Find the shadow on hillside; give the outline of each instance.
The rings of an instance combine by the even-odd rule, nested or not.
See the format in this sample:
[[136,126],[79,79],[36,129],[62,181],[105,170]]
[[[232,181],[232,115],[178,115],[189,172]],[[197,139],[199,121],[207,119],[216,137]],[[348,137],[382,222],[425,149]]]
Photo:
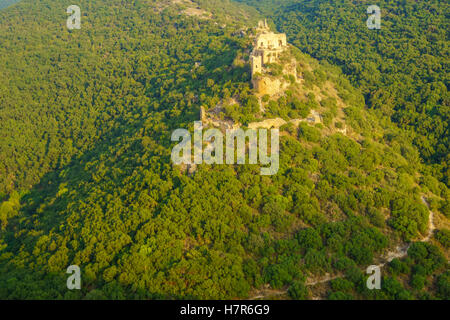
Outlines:
[[[124,141],[133,141],[129,147],[135,155],[141,153],[143,148],[139,138],[143,131],[154,141],[164,148],[171,145],[170,134],[165,134],[164,138],[168,138],[168,141],[157,141],[162,137],[156,132],[150,132],[144,128],[148,119],[136,114],[131,125],[121,118],[116,119],[117,128],[110,131],[99,139],[91,149],[80,155],[75,155],[69,163],[61,168],[45,174],[40,181],[22,199],[22,207],[20,215],[9,220],[7,228],[3,233],[5,241],[9,246],[5,250],[17,256],[20,252],[24,251],[32,256],[38,240],[44,235],[54,239],[55,234],[63,235],[68,223],[67,219],[73,209],[68,207],[69,204],[88,201],[90,190],[77,188],[81,185],[85,186],[94,181],[95,168],[89,168],[86,164],[116,155],[112,146],[120,145]],[[249,74],[248,66],[232,67],[233,60],[235,60],[237,43],[230,40],[227,44],[229,48],[223,52],[218,53],[216,58],[206,59],[203,63],[209,73],[214,75],[217,85],[221,86],[237,77],[244,78]],[[185,109],[183,113],[177,118],[170,118],[170,106],[158,113],[164,115],[168,125],[168,130],[175,128],[177,123],[184,121],[194,121],[199,119],[200,104]],[[167,153],[167,158],[155,152],[152,156],[159,157],[161,162],[165,163],[170,161],[170,152]],[[173,85],[173,90],[180,90],[186,83],[181,82]],[[196,90],[200,91],[203,84],[198,84]],[[73,257],[73,251],[69,255],[69,262]],[[76,226],[81,233],[83,226]],[[157,117],[151,121],[158,122]],[[80,244],[81,249],[84,244]]]

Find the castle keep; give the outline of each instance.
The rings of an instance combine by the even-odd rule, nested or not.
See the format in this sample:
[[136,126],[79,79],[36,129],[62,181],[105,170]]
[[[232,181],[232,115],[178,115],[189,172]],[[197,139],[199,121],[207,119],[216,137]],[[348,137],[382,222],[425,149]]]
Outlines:
[[276,62],[281,53],[285,50],[287,45],[287,41],[286,34],[276,34],[271,31],[266,21],[260,21],[257,30],[257,36],[255,42],[254,48],[250,58],[252,69],[252,77],[257,73],[262,73],[264,65]]

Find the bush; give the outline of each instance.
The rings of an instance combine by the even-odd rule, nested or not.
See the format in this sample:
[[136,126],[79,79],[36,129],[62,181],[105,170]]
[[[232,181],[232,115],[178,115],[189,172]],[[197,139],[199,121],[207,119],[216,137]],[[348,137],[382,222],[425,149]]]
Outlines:
[[450,218],[450,202],[447,200],[441,202],[440,210],[442,214],[443,214],[448,218]]
[[381,211],[375,208],[369,208],[368,213],[370,223],[376,227],[383,228],[385,225],[385,218]]
[[356,266],[355,262],[351,259],[347,257],[343,256],[345,257],[339,258],[336,262],[335,261],[333,266],[339,271],[346,271],[353,267],[357,267]]
[[269,71],[270,74],[275,77],[281,76],[283,71],[283,66],[279,65],[281,64],[271,63],[273,64],[268,64],[267,67]]
[[294,98],[292,102],[291,103],[291,108],[299,113],[299,114],[301,118],[305,118],[309,115],[310,111],[310,107],[305,103],[301,102],[298,98]]
[[450,249],[450,230],[445,229],[443,230],[438,230],[435,235],[436,240],[443,246],[448,249],[449,247]]
[[350,281],[345,279],[339,278],[331,281],[331,288],[335,291],[349,292],[353,290],[354,286],[354,284]]
[[360,269],[358,267],[354,266],[355,267],[350,267],[346,272],[345,274],[347,279],[356,285],[358,285],[364,282],[364,275]]
[[314,229],[310,228],[306,229],[304,229],[299,231],[296,236],[296,237],[301,248],[305,249],[315,249],[319,250],[323,248],[323,242],[321,237],[318,232]]
[[292,285],[288,288],[288,293],[291,298],[295,300],[307,300],[309,296],[309,292],[308,289],[303,282],[298,281],[294,281]]
[[447,271],[439,276],[437,282],[437,289],[439,297],[446,300],[450,300],[450,271]]
[[417,242],[418,243],[413,243],[408,251],[408,256],[414,261],[415,265],[416,272],[414,273],[419,273],[423,275],[430,275],[436,270],[444,266],[447,261],[437,247],[431,244],[427,243]]
[[404,289],[400,282],[395,279],[391,277],[388,277],[384,279],[382,288],[387,294],[390,298],[398,300],[409,300],[412,298],[410,293]]
[[396,275],[405,274],[409,274],[410,272],[410,268],[407,263],[404,262],[397,258],[396,258],[392,260],[389,265],[391,272],[392,273]]
[[329,294],[328,299],[331,300],[353,300],[353,296],[349,294],[338,291],[339,292],[334,292]]
[[305,123],[301,123],[299,127],[299,138],[304,139],[308,141],[315,142],[319,142],[321,138],[321,132],[317,129],[313,127],[312,127]]
[[421,290],[425,287],[426,281],[426,277],[423,276],[418,274],[414,274],[411,279],[410,283],[413,288],[417,290]]

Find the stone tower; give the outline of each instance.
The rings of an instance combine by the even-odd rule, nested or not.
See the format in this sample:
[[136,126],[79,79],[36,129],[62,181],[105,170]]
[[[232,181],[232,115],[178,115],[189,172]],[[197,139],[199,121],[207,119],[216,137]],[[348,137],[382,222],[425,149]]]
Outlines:
[[252,55],[250,58],[251,62],[252,77],[257,73],[262,73],[263,59],[261,56]]

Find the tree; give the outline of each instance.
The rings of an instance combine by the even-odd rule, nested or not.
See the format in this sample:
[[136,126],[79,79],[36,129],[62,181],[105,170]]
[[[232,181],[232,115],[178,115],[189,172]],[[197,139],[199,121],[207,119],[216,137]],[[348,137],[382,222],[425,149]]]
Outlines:
[[308,289],[302,281],[294,281],[291,285],[288,290],[288,293],[291,298],[295,300],[307,300],[309,297],[309,291]]

